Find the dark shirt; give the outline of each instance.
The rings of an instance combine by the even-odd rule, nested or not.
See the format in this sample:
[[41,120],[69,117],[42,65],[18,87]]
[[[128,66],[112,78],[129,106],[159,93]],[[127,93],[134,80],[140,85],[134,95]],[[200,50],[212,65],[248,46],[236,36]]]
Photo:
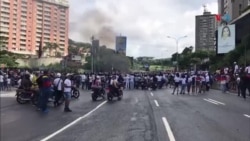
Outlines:
[[31,88],[32,84],[31,80],[29,79],[23,78],[21,81],[21,86],[23,89],[27,89]]

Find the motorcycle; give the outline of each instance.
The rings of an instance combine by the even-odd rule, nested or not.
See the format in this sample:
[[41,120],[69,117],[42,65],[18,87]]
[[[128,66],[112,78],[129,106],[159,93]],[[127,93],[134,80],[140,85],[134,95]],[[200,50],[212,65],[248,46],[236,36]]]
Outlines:
[[35,92],[34,90],[27,90],[21,89],[17,89],[16,92],[16,101],[20,104],[25,104],[31,102],[32,102],[33,105],[37,105],[38,100],[38,96]]
[[157,83],[153,82],[151,82],[151,89],[155,91],[157,88]]
[[111,88],[114,86],[109,86],[107,89],[107,97],[108,101],[112,101],[113,99],[113,97],[118,97],[116,98],[120,101],[122,99],[123,95],[123,87],[119,86],[118,91],[118,93],[114,92],[114,89],[113,91],[114,88]]
[[101,98],[105,99],[105,93],[106,93],[103,87],[99,88],[92,88],[92,94],[91,92],[92,100],[92,101],[96,101],[98,97],[103,97]]
[[78,99],[80,95],[80,91],[74,86],[72,86],[71,95],[71,97],[73,97],[77,99]]

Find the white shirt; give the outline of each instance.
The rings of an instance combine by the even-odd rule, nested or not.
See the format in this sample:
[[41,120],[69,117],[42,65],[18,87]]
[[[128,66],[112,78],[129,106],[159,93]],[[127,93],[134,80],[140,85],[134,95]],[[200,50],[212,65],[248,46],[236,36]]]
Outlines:
[[21,86],[21,79],[19,79],[18,82],[18,86]]
[[245,69],[245,73],[246,71],[249,75],[250,73],[250,66],[247,66]]
[[54,86],[57,86],[57,90],[60,90],[58,91],[62,90],[62,86],[63,80],[60,78],[56,78],[53,83]]
[[176,76],[174,78],[175,83],[176,82],[180,82],[180,78]]
[[188,82],[191,83],[192,82],[192,78],[194,77],[190,76],[188,79]]
[[133,82],[134,80],[134,76],[132,74],[130,77],[130,81]]
[[4,79],[3,75],[0,75],[0,82],[3,82],[3,77]]
[[67,79],[64,81],[64,85],[68,86],[66,87],[64,87],[64,92],[71,92],[71,88],[72,84],[71,80]]
[[155,76],[157,77],[157,81],[160,82],[162,80],[162,76]]
[[92,82],[92,77],[90,75],[89,80],[89,82]]
[[238,73],[237,72],[239,68],[237,64],[236,64],[234,68],[234,73]]
[[11,84],[11,79],[9,78],[7,78],[7,84]]
[[224,68],[224,73],[227,74],[228,74],[228,68]]
[[128,74],[125,78],[125,81],[128,82],[129,82],[129,78],[130,78]]
[[186,78],[181,78],[182,84],[186,84]]
[[205,80],[206,78],[206,82],[209,82],[210,81],[209,76],[206,76]]
[[114,85],[112,84],[117,83],[117,80],[115,79],[111,79],[110,84],[110,85]]
[[83,74],[84,75],[81,75],[82,82],[85,82],[86,78],[87,77]]

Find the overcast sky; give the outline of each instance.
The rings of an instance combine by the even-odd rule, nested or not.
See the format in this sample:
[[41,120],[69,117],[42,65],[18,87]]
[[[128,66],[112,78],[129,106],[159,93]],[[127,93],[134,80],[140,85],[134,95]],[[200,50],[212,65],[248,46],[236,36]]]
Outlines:
[[70,6],[70,24],[69,37],[75,41],[89,42],[92,35],[100,39],[101,44],[105,44],[110,48],[114,48],[115,35],[122,35],[127,36],[127,55],[136,57],[141,56],[149,56],[158,58],[169,57],[176,52],[176,42],[172,39],[166,38],[167,35],[172,36],[177,38],[186,35],[189,37],[181,40],[179,44],[179,52],[181,52],[185,46],[195,46],[195,15],[201,15],[203,12],[203,5],[206,4],[208,10],[215,14],[218,12],[217,4],[217,0],[69,0]]

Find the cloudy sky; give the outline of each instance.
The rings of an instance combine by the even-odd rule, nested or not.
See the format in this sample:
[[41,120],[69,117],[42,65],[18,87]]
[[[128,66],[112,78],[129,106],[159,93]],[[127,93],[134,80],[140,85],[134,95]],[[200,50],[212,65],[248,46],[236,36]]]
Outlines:
[[189,37],[180,40],[179,47],[179,52],[181,52],[185,46],[195,46],[195,15],[199,15],[203,13],[203,4],[207,5],[207,9],[214,14],[216,14],[218,10],[217,5],[217,0],[69,0],[70,6],[70,30],[69,37],[77,41],[90,42],[91,36],[94,36],[100,40],[101,44],[105,44],[110,48],[114,48],[115,36],[120,35],[127,36],[127,55],[136,57],[141,56],[149,56],[158,58],[169,57],[176,51],[176,45],[175,40],[165,37],[168,35],[177,38],[186,35]]

